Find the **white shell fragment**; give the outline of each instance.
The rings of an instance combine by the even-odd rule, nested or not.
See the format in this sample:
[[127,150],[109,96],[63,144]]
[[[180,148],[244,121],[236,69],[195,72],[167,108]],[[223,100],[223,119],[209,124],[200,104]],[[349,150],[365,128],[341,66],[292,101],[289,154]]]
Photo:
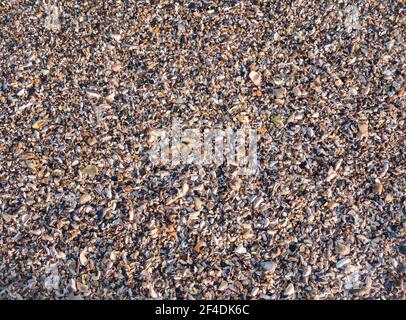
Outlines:
[[249,75],[249,77],[254,84],[254,85],[259,86],[261,83],[261,77],[260,73],[259,73],[255,71],[251,71]]
[[83,266],[87,266],[88,262],[87,255],[86,257],[87,253],[86,249],[84,250],[80,253],[80,254],[79,258],[80,262],[82,265]]
[[240,254],[245,254],[247,251],[245,247],[241,244],[240,245],[239,244],[235,250],[235,253]]

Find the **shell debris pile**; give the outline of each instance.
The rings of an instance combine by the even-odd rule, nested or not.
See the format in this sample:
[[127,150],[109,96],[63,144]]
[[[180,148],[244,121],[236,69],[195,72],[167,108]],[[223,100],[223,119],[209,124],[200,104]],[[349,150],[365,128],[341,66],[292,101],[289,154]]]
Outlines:
[[[405,299],[406,245],[405,69],[404,8],[402,1],[189,1],[33,1],[23,0],[0,2],[0,284],[0,299],[289,299]],[[180,164],[172,168],[152,163],[149,158],[151,131],[167,127],[175,117],[187,128],[211,128],[244,122],[259,126],[258,156],[259,170],[256,175],[237,176],[223,166]]]

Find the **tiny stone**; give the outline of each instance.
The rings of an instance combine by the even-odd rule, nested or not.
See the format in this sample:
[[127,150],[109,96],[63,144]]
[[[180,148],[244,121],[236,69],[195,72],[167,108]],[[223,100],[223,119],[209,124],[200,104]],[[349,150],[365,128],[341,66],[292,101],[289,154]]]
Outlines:
[[329,201],[327,205],[327,208],[331,210],[332,210],[338,206],[339,206],[339,204],[333,201]]
[[312,268],[310,266],[306,266],[303,273],[303,277],[307,277],[311,274]]
[[178,22],[177,27],[179,32],[182,33],[186,32],[186,30],[185,26],[182,22]]
[[272,118],[272,122],[277,126],[279,127],[279,126],[283,125],[283,118],[282,116],[278,114],[279,115],[277,115]]

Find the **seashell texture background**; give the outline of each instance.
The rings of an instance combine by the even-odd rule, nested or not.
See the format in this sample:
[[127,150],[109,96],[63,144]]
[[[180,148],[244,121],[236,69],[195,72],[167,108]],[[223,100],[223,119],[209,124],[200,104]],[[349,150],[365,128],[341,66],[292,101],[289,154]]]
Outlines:
[[[406,252],[405,59],[405,9],[403,1],[234,1],[151,1],[94,0],[72,1],[12,0],[0,2],[0,299],[405,299]],[[169,127],[175,116],[185,128],[210,128],[247,123],[259,126],[258,157],[260,169],[256,175],[237,176],[228,166],[181,164],[173,168],[153,164],[148,156],[151,131]]]

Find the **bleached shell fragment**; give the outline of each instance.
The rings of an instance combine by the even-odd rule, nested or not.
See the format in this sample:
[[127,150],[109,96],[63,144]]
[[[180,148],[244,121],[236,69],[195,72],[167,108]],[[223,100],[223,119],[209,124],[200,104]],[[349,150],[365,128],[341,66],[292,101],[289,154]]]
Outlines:
[[339,159],[336,163],[334,167],[335,171],[339,170],[341,167],[343,160],[341,159]]
[[134,220],[134,208],[131,206],[129,209],[129,220],[132,221]]
[[122,35],[113,33],[109,35],[111,36],[110,37],[116,41],[119,42],[121,41],[121,36]]
[[95,98],[97,99],[101,98],[101,95],[95,91],[89,90],[85,92],[87,93],[86,94],[91,98]]
[[302,94],[302,93],[299,87],[297,86],[293,88],[292,92],[296,97],[300,97]]
[[330,168],[327,176],[326,181],[329,182],[333,180],[337,175],[336,171],[332,168]]
[[200,212],[198,211],[194,211],[196,212],[192,212],[189,216],[189,220],[197,220],[199,218]]
[[261,83],[261,77],[260,73],[259,73],[255,71],[251,71],[249,75],[249,77],[253,83],[257,86],[259,86]]
[[202,208],[202,202],[200,198],[201,197],[195,197],[194,200],[194,205],[196,210],[201,210]]
[[241,244],[239,245],[238,245],[234,252],[238,254],[245,254],[247,251],[245,247]]
[[115,73],[116,72],[120,71],[122,67],[122,63],[119,61],[117,61],[117,62],[113,64],[112,69]]
[[86,249],[82,251],[79,256],[80,264],[81,262],[82,266],[87,266],[88,264],[88,260],[86,256],[87,255],[87,251]]
[[59,290],[60,276],[56,274],[51,274],[45,279],[44,283],[44,287],[48,290]]
[[237,176],[236,178],[233,178],[230,183],[230,189],[234,191],[236,191],[240,189],[241,185],[241,178],[240,180]]
[[177,198],[181,198],[185,196],[189,190],[189,185],[186,183],[184,183],[181,188],[181,189],[178,190]]
[[277,88],[273,90],[273,93],[277,99],[281,99],[285,98],[286,94],[287,94],[287,90],[284,88]]

